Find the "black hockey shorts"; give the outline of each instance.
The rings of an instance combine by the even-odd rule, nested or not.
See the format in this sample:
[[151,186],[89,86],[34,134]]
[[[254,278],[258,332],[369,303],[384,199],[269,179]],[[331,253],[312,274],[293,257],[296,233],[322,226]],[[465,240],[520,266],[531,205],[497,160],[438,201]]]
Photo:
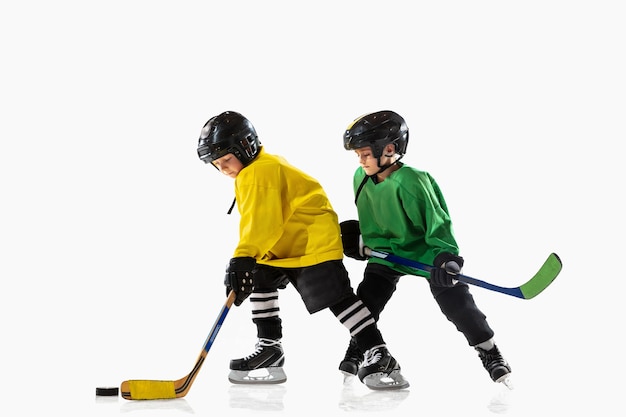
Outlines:
[[264,292],[284,288],[288,282],[292,283],[300,295],[309,313],[312,314],[336,304],[354,294],[348,274],[342,260],[334,260],[307,267],[297,268],[281,268],[264,265],[257,265],[257,270],[255,274],[255,291]]

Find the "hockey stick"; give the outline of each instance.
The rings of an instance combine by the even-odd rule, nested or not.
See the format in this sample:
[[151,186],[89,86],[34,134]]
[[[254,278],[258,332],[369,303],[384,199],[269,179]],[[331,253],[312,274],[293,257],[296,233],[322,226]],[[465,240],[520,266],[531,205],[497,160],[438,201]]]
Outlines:
[[120,391],[123,398],[129,400],[143,400],[166,399],[180,398],[185,396],[188,392],[198,373],[203,364],[208,352],[212,345],[235,299],[235,293],[231,291],[212,329],[205,342],[202,350],[193,368],[190,373],[182,378],[175,381],[155,380],[129,380],[121,382]]
[[[460,281],[494,291],[523,299],[530,299],[538,295],[554,281],[562,269],[562,263],[557,254],[551,253],[536,274],[527,282],[517,287],[508,288],[495,285],[484,281],[460,274],[457,279]],[[416,261],[404,258],[382,251],[377,251],[364,247],[364,253],[369,256],[378,258],[402,265],[428,272],[434,267]]]

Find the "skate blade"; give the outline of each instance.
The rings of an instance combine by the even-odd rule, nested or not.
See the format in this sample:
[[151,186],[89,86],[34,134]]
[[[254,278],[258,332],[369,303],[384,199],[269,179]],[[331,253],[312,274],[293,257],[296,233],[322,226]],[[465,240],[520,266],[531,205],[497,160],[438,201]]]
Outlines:
[[355,375],[351,373],[345,371],[341,371],[341,372],[343,376],[343,383],[344,385],[348,385],[351,384],[355,377]]
[[248,371],[231,370],[228,377],[229,381],[234,384],[277,384],[284,383],[287,379],[286,375],[282,367],[273,367],[269,368],[266,368]]
[[397,390],[404,389],[409,387],[409,382],[403,378],[399,371],[393,371],[389,374],[381,373],[374,373],[369,375],[365,377],[362,381],[367,387],[373,390]]
[[506,386],[509,390],[513,390],[514,388],[512,381],[510,377],[510,373],[505,375],[504,375],[494,382],[499,383],[501,383]]

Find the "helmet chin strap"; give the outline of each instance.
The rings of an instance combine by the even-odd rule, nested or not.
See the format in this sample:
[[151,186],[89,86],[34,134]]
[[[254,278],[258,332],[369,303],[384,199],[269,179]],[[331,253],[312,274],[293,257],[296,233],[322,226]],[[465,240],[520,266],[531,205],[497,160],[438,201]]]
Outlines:
[[[381,167],[381,155],[377,159],[377,163],[380,168],[376,174],[371,175],[367,175],[364,177],[355,194],[355,205],[357,204],[358,198],[360,194],[362,189],[365,185],[368,179],[371,179],[375,183],[377,183],[377,175],[378,175],[391,167],[400,163],[400,161],[404,155],[400,155],[395,161],[390,164],[385,165]],[[390,155],[385,154],[384,157],[391,157],[395,154],[388,154]]]
[[[375,174],[370,177],[374,177],[379,174],[383,172],[393,166],[397,164],[402,159],[403,155],[400,155],[395,161],[390,164],[385,165],[380,167],[379,171]],[[381,165],[380,158],[381,160],[380,156],[377,161],[379,166]],[[391,157],[394,155],[392,154],[390,155],[383,155],[386,157]]]

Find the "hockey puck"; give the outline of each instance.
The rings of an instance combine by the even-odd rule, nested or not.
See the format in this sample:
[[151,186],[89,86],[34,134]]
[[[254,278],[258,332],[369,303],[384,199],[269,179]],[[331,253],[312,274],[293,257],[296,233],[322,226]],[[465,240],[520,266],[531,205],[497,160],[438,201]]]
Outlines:
[[97,387],[96,390],[96,396],[118,396],[119,394],[119,388],[117,387]]

